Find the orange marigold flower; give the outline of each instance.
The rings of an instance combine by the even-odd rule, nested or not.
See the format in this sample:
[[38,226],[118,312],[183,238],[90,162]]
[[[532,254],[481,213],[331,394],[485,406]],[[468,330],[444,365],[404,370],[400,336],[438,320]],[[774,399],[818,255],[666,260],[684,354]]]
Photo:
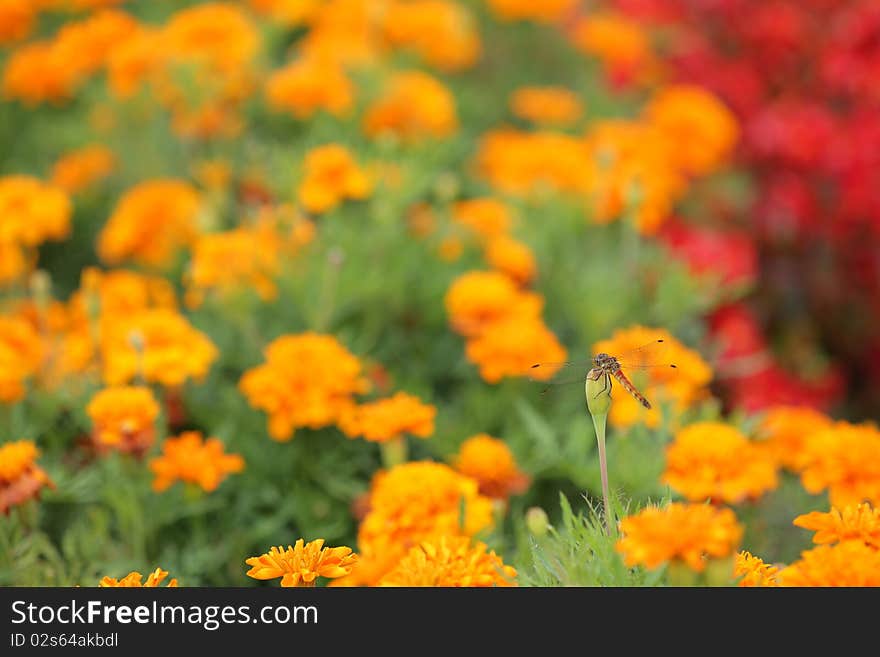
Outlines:
[[512,495],[524,492],[530,484],[530,477],[519,469],[512,453],[504,441],[482,433],[473,436],[464,441],[453,461],[453,467],[462,474],[478,481],[480,493],[494,499],[507,499]]
[[517,89],[511,96],[509,101],[511,110],[516,117],[529,121],[538,125],[547,125],[566,126],[576,123],[582,115],[584,110],[583,105],[577,95],[566,87],[525,87]]
[[22,175],[13,175],[0,178],[0,243],[13,243],[31,247],[37,246],[48,240],[60,240],[66,238],[70,231],[70,220],[72,213],[72,204],[66,193],[60,188],[52,184],[47,184],[34,177]]
[[86,407],[86,411],[93,425],[91,437],[95,448],[100,452],[115,450],[142,455],[151,447],[155,438],[155,423],[160,413],[160,407],[149,388],[137,386],[106,388],[96,393]]
[[343,432],[350,438],[361,437],[372,442],[386,442],[406,434],[427,438],[434,433],[434,422],[437,411],[436,407],[422,402],[416,397],[403,392],[398,392],[392,397],[351,407],[340,416],[339,425]]
[[502,559],[481,542],[471,541],[470,537],[443,536],[425,541],[410,549],[393,570],[385,575],[379,582],[379,586],[408,587],[505,587],[516,586],[516,570],[504,564]]
[[408,71],[394,74],[389,81],[382,96],[367,109],[363,123],[363,129],[369,137],[376,137],[389,132],[405,140],[412,141],[428,138],[441,138],[449,136],[459,128],[454,96],[441,82],[425,73],[417,71]]
[[481,140],[476,158],[477,172],[497,189],[518,196],[526,196],[551,192],[584,192],[587,188],[588,181],[586,172],[591,169],[590,154],[582,140],[569,135],[546,131],[532,133],[503,128],[487,133]]
[[776,464],[766,451],[751,442],[735,428],[724,423],[707,421],[689,425],[677,433],[673,442],[666,449],[666,467],[661,480],[690,501],[702,501],[723,502],[732,504],[755,499],[778,486],[778,481]]
[[106,335],[102,336],[103,379],[110,385],[125,383],[138,376],[149,382],[155,382],[168,387],[180,386],[189,378],[199,381],[204,379],[218,354],[217,348],[206,335],[192,326],[185,317],[175,311],[163,308],[144,309],[127,317],[120,317],[104,325]]
[[780,586],[793,587],[880,587],[880,550],[866,544],[858,540],[847,540],[832,546],[823,545],[802,553],[799,560],[780,571],[777,576]]
[[173,59],[206,64],[220,72],[233,72],[246,66],[256,55],[260,47],[260,33],[244,10],[232,3],[220,2],[206,2],[176,11],[163,28],[161,40],[162,45]]
[[25,395],[25,382],[38,373],[44,356],[44,349],[37,331],[30,323],[22,318],[0,316],[0,402],[12,403],[21,400]]
[[337,578],[349,574],[358,557],[349,547],[324,548],[324,539],[317,539],[305,544],[303,539],[298,539],[293,547],[289,545],[286,550],[282,546],[272,547],[268,553],[246,559],[245,563],[252,567],[246,574],[254,579],[265,580],[281,577],[281,587],[306,587],[315,585],[317,577]]
[[[99,587],[159,587],[163,580],[167,577],[169,573],[157,567],[156,570],[149,574],[146,581],[142,583],[142,575],[134,570],[120,580],[107,576],[103,577],[99,583]],[[178,587],[178,581],[175,577],[168,582],[167,587]]]
[[125,99],[135,94],[144,82],[159,72],[164,64],[168,53],[155,46],[161,37],[161,30],[139,25],[139,28],[120,43],[109,54],[107,60],[107,80],[110,91],[116,98]]
[[69,193],[76,193],[88,187],[97,181],[110,175],[116,166],[116,158],[112,151],[103,145],[90,145],[67,153],[56,162],[53,167],[52,182]]
[[310,30],[299,43],[301,52],[307,56],[333,61],[343,66],[356,68],[376,63],[380,54],[385,50],[379,22],[382,12],[387,6],[387,2],[378,7],[373,0],[322,0],[310,19]]
[[313,149],[307,153],[304,164],[305,174],[298,190],[299,200],[307,211],[316,214],[326,212],[335,208],[345,199],[362,200],[368,197],[372,189],[372,185],[364,170],[358,166],[350,152],[344,146],[337,144],[329,144]]
[[757,429],[757,436],[765,441],[764,445],[778,462],[785,467],[796,472],[800,470],[803,456],[803,447],[808,435],[831,426],[833,422],[826,415],[810,407],[785,406],[776,406],[767,410]]
[[497,272],[472,271],[463,274],[456,279],[447,291],[444,299],[445,307],[454,330],[466,336],[478,335],[493,324],[507,318],[534,319],[539,317],[543,304],[543,299],[540,295],[519,289],[512,279],[504,274]]
[[553,22],[563,18],[576,7],[577,0],[542,0],[538,3],[534,0],[487,0],[490,7],[497,17],[506,20],[532,20],[542,22]]
[[38,498],[41,490],[46,487],[54,488],[54,484],[43,469],[36,464],[36,459],[39,455],[39,450],[33,442],[28,440],[19,440],[0,445],[0,513],[7,514],[12,507],[23,503],[32,498]]
[[859,540],[870,546],[880,550],[880,508],[873,508],[868,504],[860,504],[854,507],[850,506],[840,510],[833,507],[829,513],[816,512],[800,515],[794,519],[793,525],[815,531],[813,542],[817,544],[827,544],[852,540]]
[[0,241],[0,285],[13,282],[20,279],[31,267],[33,263],[26,256],[21,246],[15,243]]
[[447,0],[413,0],[403,3],[391,3],[383,20],[384,35],[393,47],[413,49],[429,65],[442,71],[451,72],[466,69],[475,63],[481,52],[480,40],[473,17],[461,4]]
[[[699,353],[686,347],[665,330],[638,326],[615,331],[610,338],[596,343],[593,347],[593,354],[604,353],[623,358],[623,369],[632,382],[653,404],[652,409],[646,409],[633,397],[622,392],[615,396],[609,415],[610,422],[617,427],[626,427],[641,422],[652,428],[659,426],[661,419],[660,403],[671,402],[676,412],[681,412],[691,405],[708,397],[708,385],[712,378],[712,370]],[[639,349],[647,344],[655,345],[659,339],[663,341],[657,348]],[[627,370],[627,363],[637,368]],[[676,368],[667,367],[669,363],[675,364]],[[655,367],[639,367],[645,365],[658,365]]]
[[[505,377],[531,376],[536,379],[545,380],[553,376],[559,369],[551,363],[560,363],[566,359],[567,353],[555,335],[540,318],[527,316],[514,316],[493,322],[477,335],[468,339],[466,346],[466,355],[469,361],[478,366],[483,379],[490,383],[496,383]],[[545,363],[549,365],[539,371],[532,369],[535,363]]]
[[485,247],[485,257],[488,264],[493,268],[509,276],[518,283],[522,285],[529,283],[537,275],[537,265],[534,255],[528,246],[508,236],[499,236],[489,240]]
[[143,182],[128,190],[118,202],[111,216],[98,236],[98,254],[103,261],[114,264],[130,259],[149,266],[160,267],[167,266],[178,249],[193,242],[197,235],[196,219],[200,208],[200,199],[196,190],[189,184],[176,179],[157,179]]
[[152,485],[154,490],[160,492],[166,490],[177,480],[195,484],[208,492],[214,491],[228,474],[241,472],[244,468],[244,460],[239,454],[225,454],[223,443],[216,438],[204,439],[199,431],[186,431],[175,437],[169,437],[162,443],[162,455],[151,460],[149,466],[156,476]]
[[489,239],[505,235],[509,230],[512,224],[511,212],[508,206],[499,200],[491,198],[475,198],[456,202],[452,207],[452,214],[453,220],[469,229],[479,236]]
[[624,561],[628,567],[640,565],[653,569],[668,561],[681,561],[694,571],[703,572],[708,558],[719,558],[729,556],[738,546],[744,530],[731,509],[699,504],[672,503],[663,508],[647,507],[637,514],[622,519],[619,526],[624,536],[616,542],[616,550],[624,556]]
[[880,507],[880,430],[870,424],[854,425],[843,421],[835,423],[829,427],[808,435],[803,448],[802,468],[800,473],[802,484],[807,491],[816,494],[828,488],[831,505],[840,509],[867,501]]
[[648,34],[642,25],[622,14],[615,12],[599,11],[577,21],[571,32],[571,40],[574,46],[583,53],[597,57],[602,63],[607,74],[613,79],[629,79],[648,76],[655,72],[656,66]]
[[734,565],[734,576],[740,579],[737,586],[744,587],[773,587],[778,586],[777,577],[779,569],[775,566],[769,564],[765,564],[762,559],[754,556],[747,551],[743,551],[736,554]]
[[37,15],[37,9],[31,0],[0,0],[0,45],[8,44],[26,38],[32,31]]
[[348,113],[353,108],[355,93],[354,86],[340,66],[332,61],[314,57],[303,57],[272,73],[266,82],[265,93],[269,106],[276,111],[286,111],[292,113],[297,119],[307,119],[322,110],[339,117]]
[[[379,560],[389,569],[412,547],[427,539],[438,536],[472,536],[492,525],[492,501],[479,493],[477,481],[456,472],[447,465],[428,461],[417,461],[398,465],[375,476],[371,487],[368,512],[361,523],[358,533],[358,543],[362,557],[368,561]],[[381,568],[376,568],[373,577],[382,577]],[[365,583],[374,584],[375,580]]]
[[681,170],[692,175],[705,175],[713,172],[723,165],[733,151],[739,137],[739,125],[733,113],[717,98],[701,87],[689,85],[673,85],[659,90],[644,109],[646,119],[669,136],[676,145],[673,154]]
[[113,9],[104,9],[93,13],[79,21],[65,23],[54,37],[51,48],[55,51],[54,55],[72,74],[76,86],[99,71],[105,65],[112,50],[139,29],[139,23],[127,13]]
[[361,362],[332,336],[308,332],[302,334],[281,336],[268,345],[264,351],[266,362],[245,372],[239,383],[239,388],[253,407],[266,411],[269,415],[269,434],[274,440],[289,441],[297,427],[321,428],[336,423],[344,412],[354,404],[353,395],[367,391],[368,382],[363,376]]

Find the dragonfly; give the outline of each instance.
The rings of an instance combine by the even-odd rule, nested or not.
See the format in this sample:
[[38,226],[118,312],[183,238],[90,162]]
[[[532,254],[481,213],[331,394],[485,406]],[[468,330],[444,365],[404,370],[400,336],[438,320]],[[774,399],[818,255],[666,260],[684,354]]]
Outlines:
[[[623,388],[647,409],[652,408],[651,402],[638,390],[623,370],[654,371],[678,368],[675,364],[662,361],[666,345],[663,339],[657,339],[638,347],[615,356],[604,352],[596,355],[591,360],[536,363],[530,368],[536,372],[529,379],[548,385],[542,392],[547,392],[551,386],[575,382],[584,382],[588,379],[596,381],[603,377],[603,388],[597,395],[611,390],[613,378],[617,380]],[[553,377],[544,374],[547,372],[556,372]],[[572,377],[573,371],[578,373]]]

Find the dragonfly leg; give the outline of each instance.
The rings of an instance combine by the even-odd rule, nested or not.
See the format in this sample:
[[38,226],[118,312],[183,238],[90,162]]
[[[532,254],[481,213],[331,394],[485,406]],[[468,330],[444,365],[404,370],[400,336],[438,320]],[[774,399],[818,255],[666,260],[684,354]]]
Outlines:
[[594,398],[597,398],[607,390],[608,390],[610,397],[610,393],[612,386],[611,377],[607,373],[603,372],[603,377],[604,377],[602,390],[601,390],[594,395]]

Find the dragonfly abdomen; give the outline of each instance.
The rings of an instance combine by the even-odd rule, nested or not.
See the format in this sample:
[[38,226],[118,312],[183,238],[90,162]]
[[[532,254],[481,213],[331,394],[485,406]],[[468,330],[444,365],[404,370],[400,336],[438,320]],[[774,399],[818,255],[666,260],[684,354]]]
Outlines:
[[641,394],[629,380],[619,367],[612,369],[611,374],[618,380],[622,387],[641,403],[646,409],[650,409],[652,404]]

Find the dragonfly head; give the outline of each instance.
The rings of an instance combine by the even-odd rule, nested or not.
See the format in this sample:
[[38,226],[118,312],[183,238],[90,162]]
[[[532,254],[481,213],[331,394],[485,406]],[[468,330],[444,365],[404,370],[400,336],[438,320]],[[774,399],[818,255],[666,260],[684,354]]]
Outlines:
[[593,357],[593,362],[595,366],[600,368],[604,365],[610,363],[613,359],[613,357],[606,353],[600,353]]

